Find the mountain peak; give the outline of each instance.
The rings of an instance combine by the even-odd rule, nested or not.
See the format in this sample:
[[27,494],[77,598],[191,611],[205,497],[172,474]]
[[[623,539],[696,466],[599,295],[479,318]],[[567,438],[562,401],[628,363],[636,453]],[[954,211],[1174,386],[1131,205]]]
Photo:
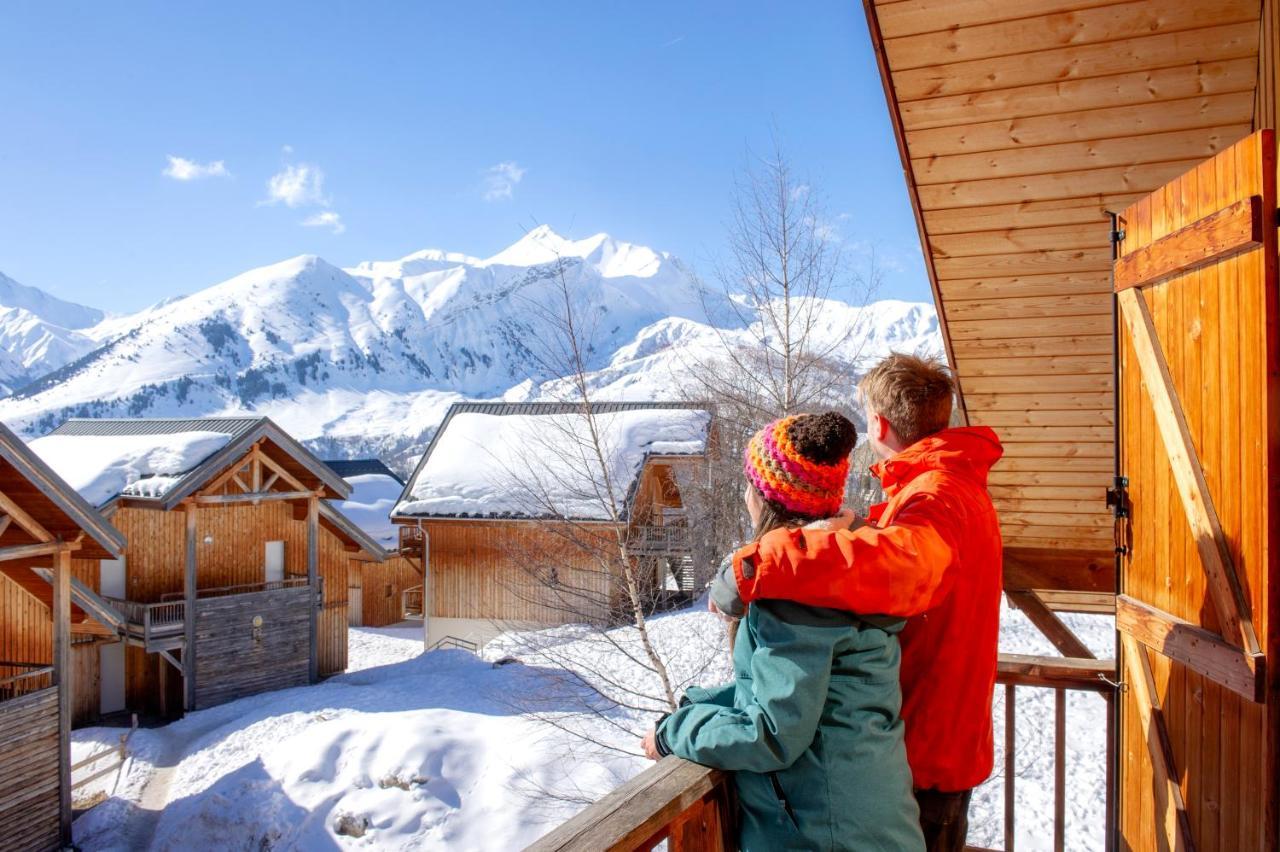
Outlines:
[[619,241],[603,232],[578,240],[566,238],[544,223],[527,232],[520,240],[484,261],[484,266],[535,266],[567,259],[581,259],[595,267],[604,278],[627,277],[649,278],[656,275],[667,255],[657,253],[647,247]]

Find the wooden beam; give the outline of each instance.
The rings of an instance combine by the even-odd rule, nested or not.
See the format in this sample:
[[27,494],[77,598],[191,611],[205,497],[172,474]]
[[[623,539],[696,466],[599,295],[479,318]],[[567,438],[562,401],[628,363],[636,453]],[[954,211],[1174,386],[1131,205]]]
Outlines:
[[293,489],[299,491],[306,491],[310,489],[276,462],[264,453],[260,452],[258,456],[262,464],[280,476]]
[[0,562],[28,558],[57,554],[78,550],[81,545],[77,542],[45,542],[36,544],[22,545],[0,548]]
[[1146,739],[1156,788],[1153,792],[1154,806],[1163,812],[1157,826],[1165,840],[1164,848],[1178,852],[1195,848],[1173,758],[1171,745],[1165,725],[1154,678],[1146,650],[1132,637],[1122,633],[1121,638],[1129,685]]
[[249,492],[252,490],[250,486],[240,479],[239,473],[238,471],[232,475],[231,481],[240,488],[241,492]]
[[1229,256],[1261,245],[1263,240],[1263,223],[1262,198],[1252,195],[1121,257],[1114,265],[1115,290],[1138,287],[1215,262]]
[[[307,523],[307,578],[313,597],[319,584],[318,579],[319,510],[319,497],[312,494],[308,502]],[[317,606],[313,598],[309,603],[309,628],[310,638],[309,671],[310,683],[318,682],[317,612]]]
[[1022,611],[1044,636],[1066,657],[1095,659],[1096,656],[1071,630],[1035,593],[1028,591],[1009,591],[1005,593],[1010,603]]
[[0,537],[8,529],[12,522],[12,517],[8,515],[4,515],[0,520]]
[[262,491],[269,491],[274,484],[280,477],[278,473],[273,472],[261,485],[257,490]]
[[1033,589],[1034,594],[1052,611],[1058,612],[1115,615],[1115,594],[1102,592],[1076,592],[1053,589]]
[[1215,682],[1255,702],[1263,702],[1265,694],[1265,658],[1261,655],[1247,655],[1239,648],[1228,644],[1211,631],[1124,594],[1116,597],[1116,628],[1151,649],[1179,662]]
[[998,659],[997,682],[1028,686],[1061,687],[1109,693],[1111,686],[1099,676],[1111,679],[1115,677],[1116,665],[1114,660],[1081,659],[1012,654],[1001,654]]
[[57,553],[54,564],[53,601],[53,642],[54,670],[58,693],[59,735],[58,739],[59,763],[60,832],[62,848],[70,848],[72,843],[72,812],[70,768],[70,746],[72,673],[70,644],[71,550],[62,550]]
[[[1003,572],[1004,589],[1009,590],[1048,589],[1111,594],[1115,588],[1115,560],[1106,543],[1100,542],[1096,549],[1078,550],[1008,546],[1004,547]],[[1105,492],[1105,485],[1099,490]]]
[[193,502],[204,505],[210,505],[244,503],[257,503],[265,501],[279,501],[302,500],[311,498],[315,492],[307,490],[303,491],[280,492],[262,491],[239,494],[224,494],[202,495],[192,498]]
[[6,513],[37,541],[46,542],[54,540],[54,536],[40,524],[24,509],[4,493],[0,491],[0,510]]
[[188,501],[184,504],[185,518],[185,542],[186,546],[184,581],[185,620],[185,642],[182,653],[182,667],[184,686],[184,709],[188,711],[195,709],[196,685],[196,617],[197,581],[197,504]]
[[1120,290],[1117,296],[1142,379],[1141,384],[1146,388],[1177,487],[1207,578],[1211,598],[1226,640],[1252,655],[1260,651],[1250,612],[1250,604],[1241,587],[1209,489],[1144,296],[1135,288]]

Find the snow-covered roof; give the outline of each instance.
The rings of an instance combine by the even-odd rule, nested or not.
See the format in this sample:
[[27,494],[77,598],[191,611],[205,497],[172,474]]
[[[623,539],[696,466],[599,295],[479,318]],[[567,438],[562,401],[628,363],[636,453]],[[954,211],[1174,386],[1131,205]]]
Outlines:
[[696,456],[705,454],[712,415],[708,408],[674,403],[598,403],[593,408],[594,427],[599,433],[604,465],[596,454],[589,419],[575,405],[554,403],[458,403],[450,409],[391,514],[422,517],[527,518],[565,518],[602,521],[611,518],[610,501],[624,516],[646,460],[655,456]]
[[100,507],[118,497],[155,501],[166,509],[248,451],[254,441],[261,441],[294,475],[324,489],[328,497],[345,498],[350,489],[340,477],[266,417],[213,417],[182,419],[146,418],[122,419],[70,419],[49,434],[30,443],[31,449],[90,503]]
[[232,437],[225,433],[201,430],[194,430],[167,434],[90,436],[53,434],[33,440],[31,448],[92,505],[101,506],[119,495],[149,498],[162,498],[190,472],[228,443]]
[[398,546],[398,530],[389,517],[403,489],[403,483],[388,471],[387,473],[361,473],[343,477],[353,491],[345,501],[331,501],[336,508],[382,547],[393,549]]

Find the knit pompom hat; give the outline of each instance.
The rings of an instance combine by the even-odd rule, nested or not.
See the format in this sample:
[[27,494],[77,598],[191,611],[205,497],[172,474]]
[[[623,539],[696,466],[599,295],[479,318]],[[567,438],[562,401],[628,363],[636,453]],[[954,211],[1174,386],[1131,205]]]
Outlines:
[[849,455],[857,440],[856,427],[846,418],[834,411],[813,415],[805,414],[781,418],[767,425],[751,438],[745,451],[744,468],[746,476],[764,498],[790,513],[816,519],[833,516],[840,511],[850,466]]

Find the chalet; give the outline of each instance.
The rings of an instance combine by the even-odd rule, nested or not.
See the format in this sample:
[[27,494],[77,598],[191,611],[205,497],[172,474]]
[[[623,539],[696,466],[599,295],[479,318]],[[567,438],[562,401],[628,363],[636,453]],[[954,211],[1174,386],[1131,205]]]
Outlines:
[[429,645],[449,636],[476,642],[489,639],[503,627],[554,624],[611,619],[623,602],[624,588],[603,554],[624,540],[629,559],[637,559],[655,594],[668,585],[691,587],[693,546],[681,488],[704,464],[712,434],[712,413],[704,407],[670,403],[617,403],[594,403],[590,417],[600,441],[591,442],[588,418],[580,405],[555,403],[457,403],[451,407],[404,489],[392,514],[406,548],[423,548],[428,582],[427,633]]
[[340,512],[363,530],[386,551],[383,559],[377,559],[365,550],[355,554],[348,578],[348,612],[350,626],[381,627],[422,617],[423,576],[422,549],[417,545],[420,539],[409,538],[402,543],[400,530],[412,528],[398,527],[391,522],[390,515],[405,485],[404,480],[379,460],[375,459],[327,460],[327,465],[346,481],[351,489],[350,497],[334,504]]
[[71,591],[79,560],[118,558],[124,549],[124,537],[9,430],[0,424],[0,766],[0,835],[6,848],[39,850],[71,847],[71,815],[69,737],[72,709],[72,643],[79,635],[99,633],[91,617],[71,601]]
[[[990,482],[1004,524],[1006,593],[1058,647],[1063,657],[1001,657],[999,679],[1004,689],[1004,849],[1030,833],[1061,850],[1066,844],[1066,790],[1073,777],[1066,748],[1067,690],[1101,691],[1111,706],[1107,754],[1096,756],[1109,770],[1105,843],[1111,849],[1275,850],[1280,846],[1280,294],[1277,278],[1277,113],[1280,109],[1280,2],[1276,0],[867,0],[864,5],[949,358],[958,378],[962,418],[997,429],[1007,449]],[[667,759],[534,845],[536,849],[647,848],[666,836],[672,849],[725,849],[734,836],[721,775]],[[1015,761],[1050,757],[1016,755],[1015,689],[1054,688],[1054,813],[1019,811]],[[1057,615],[1072,610],[1115,613],[1118,661],[1096,660]]]
[[122,554],[112,559],[75,559],[74,601],[94,614],[118,639],[76,670],[77,694],[97,697],[78,706],[82,721],[117,710],[165,714],[202,708],[255,692],[308,683],[345,669],[347,653],[347,574],[352,552],[382,553],[377,544],[328,502],[349,495],[346,483],[269,419],[255,417],[189,419],[69,420],[30,447],[127,535],[129,543]]

